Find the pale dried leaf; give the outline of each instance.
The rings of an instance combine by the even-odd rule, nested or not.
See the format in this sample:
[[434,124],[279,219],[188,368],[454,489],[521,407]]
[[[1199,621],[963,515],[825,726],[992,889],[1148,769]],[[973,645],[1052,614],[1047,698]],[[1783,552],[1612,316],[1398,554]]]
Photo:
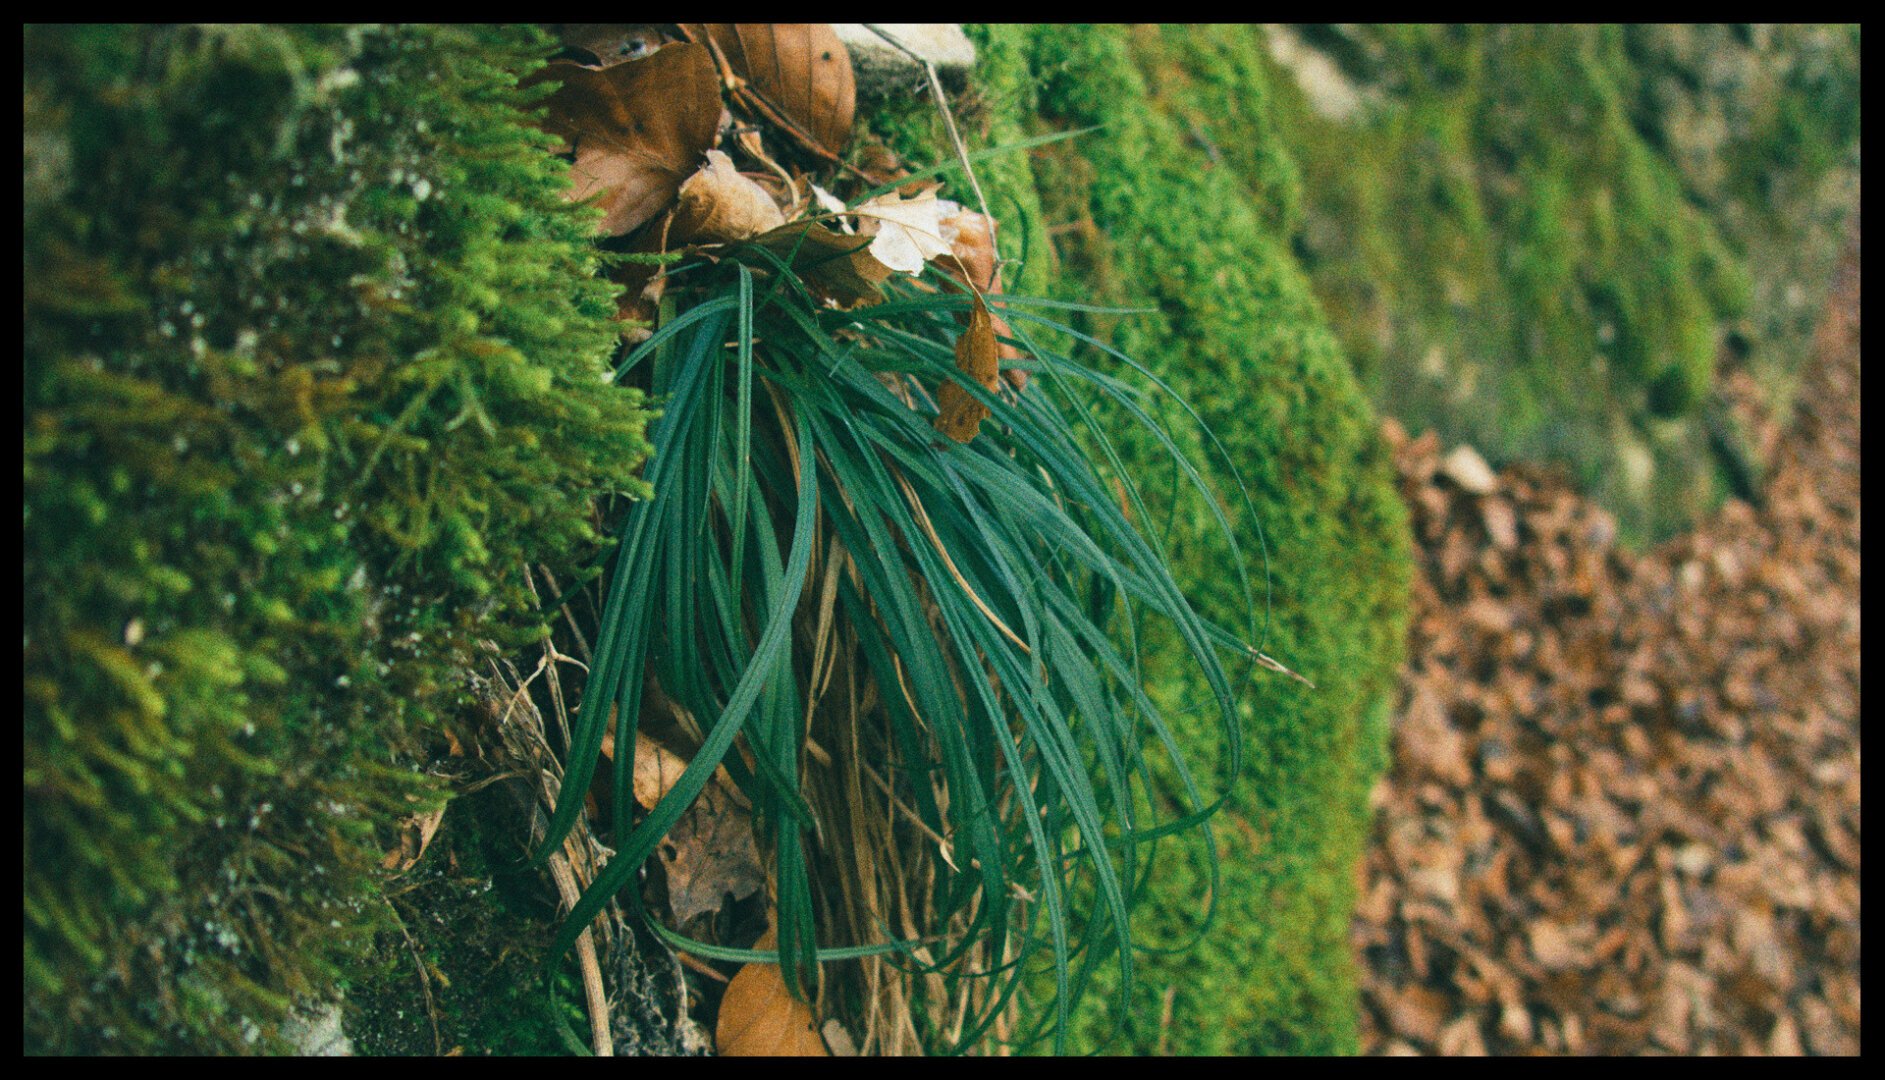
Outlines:
[[871,199],[855,208],[854,213],[860,218],[859,235],[871,237],[870,253],[891,270],[914,275],[920,274],[926,262],[934,257],[952,255],[953,227],[945,229],[944,220],[956,217],[962,210],[957,203],[936,198],[933,189],[908,200],[893,192]]
[[759,235],[784,224],[785,219],[772,197],[765,189],[739,172],[729,157],[719,150],[708,150],[706,163],[680,186],[671,237],[675,244],[732,242]]

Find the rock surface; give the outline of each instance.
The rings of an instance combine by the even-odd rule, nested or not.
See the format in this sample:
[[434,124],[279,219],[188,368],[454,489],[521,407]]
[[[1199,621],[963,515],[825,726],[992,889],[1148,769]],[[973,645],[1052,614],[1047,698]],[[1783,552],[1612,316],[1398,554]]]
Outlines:
[[[907,89],[919,89],[926,84],[922,64],[863,24],[832,24],[834,30],[850,52],[860,93],[885,96]],[[952,90],[965,84],[976,60],[975,47],[958,24],[871,24],[894,38],[936,67],[939,76]]]

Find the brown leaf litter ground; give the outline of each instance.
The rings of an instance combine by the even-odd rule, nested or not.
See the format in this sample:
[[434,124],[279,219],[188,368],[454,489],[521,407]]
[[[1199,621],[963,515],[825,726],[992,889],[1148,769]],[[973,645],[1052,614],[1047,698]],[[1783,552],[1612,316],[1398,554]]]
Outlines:
[[1433,435],[1411,440],[1392,420],[1387,425],[1420,550],[1414,622],[1390,773],[1375,793],[1377,818],[1352,934],[1362,968],[1364,1049],[1373,1053],[1846,1054],[1860,1051],[1860,474],[1859,263],[1856,233],[1817,340],[1791,424],[1762,416],[1748,376],[1729,372],[1723,389],[1772,462],[1760,507],[1733,500],[1693,530],[1641,556],[1617,549],[1613,521],[1555,473],[1523,465],[1494,474],[1470,452],[1443,455]]

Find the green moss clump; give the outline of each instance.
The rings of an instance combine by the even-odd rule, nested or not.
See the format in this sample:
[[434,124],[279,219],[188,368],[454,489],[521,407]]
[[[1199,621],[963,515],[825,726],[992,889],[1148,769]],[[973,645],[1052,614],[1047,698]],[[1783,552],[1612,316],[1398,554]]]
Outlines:
[[591,213],[563,203],[565,176],[524,112],[542,91],[518,92],[515,77],[550,49],[534,30],[477,28],[95,27],[29,27],[25,35],[24,708],[25,1047],[32,1052],[253,1051],[281,1047],[278,1025],[296,999],[328,991],[385,916],[374,873],[394,821],[443,797],[412,762],[453,714],[479,639],[515,641],[535,624],[517,569],[526,559],[574,569],[596,543],[590,500],[608,491],[637,494],[646,415],[638,396],[605,386],[613,296],[592,278]]
[[[1347,937],[1355,864],[1368,828],[1367,794],[1384,761],[1387,706],[1405,635],[1409,565],[1405,517],[1367,404],[1286,243],[1300,191],[1293,159],[1264,121],[1269,84],[1253,53],[1197,35],[1115,27],[970,27],[980,51],[972,99],[962,111],[980,146],[999,146],[1049,132],[1100,125],[1098,132],[993,160],[978,174],[1004,221],[1004,254],[1027,257],[1013,292],[1036,291],[1100,305],[1156,306],[1149,315],[1082,315],[1083,326],[1143,363],[1195,407],[1228,449],[1228,468],[1181,412],[1165,415],[1191,459],[1212,464],[1209,475],[1241,541],[1261,606],[1266,569],[1274,592],[1265,649],[1318,681],[1316,692],[1272,675],[1243,695],[1247,766],[1215,831],[1224,870],[1215,921],[1195,951],[1138,955],[1129,1028],[1117,1039],[1107,1007],[1117,979],[1097,985],[1080,1016],[1080,1046],[1119,1052],[1338,1052],[1355,1048],[1357,999]],[[1250,616],[1206,507],[1198,499],[1157,507],[1180,580],[1208,618],[1242,629]],[[1177,845],[1159,852],[1155,879],[1134,918],[1135,937],[1151,946],[1179,944],[1197,932],[1208,881],[1202,857]],[[1193,762],[1216,758],[1205,688],[1167,662],[1176,643],[1141,639],[1149,690],[1174,713],[1191,709],[1198,728],[1180,733]],[[932,160],[947,142],[922,118],[927,102],[913,102],[872,121],[913,160]],[[1148,442],[1120,448],[1148,490],[1164,490],[1162,452]],[[1248,486],[1256,516],[1246,514],[1232,471]],[[1167,991],[1173,993],[1170,1027],[1159,1024]]]

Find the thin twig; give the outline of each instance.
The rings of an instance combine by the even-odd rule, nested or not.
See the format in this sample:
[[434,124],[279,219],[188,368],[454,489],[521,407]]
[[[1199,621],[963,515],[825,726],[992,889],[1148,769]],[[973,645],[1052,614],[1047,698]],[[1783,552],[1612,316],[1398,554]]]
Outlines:
[[1249,650],[1260,665],[1268,670],[1283,674],[1304,684],[1312,689],[1316,689],[1316,684],[1307,678],[1292,670],[1265,654],[1255,650]]
[[[586,926],[577,939],[576,946],[588,1010],[592,1025],[592,1036],[596,1057],[613,1057],[608,1008],[591,930]],[[572,909],[581,897],[569,863],[560,851],[549,856],[548,866],[565,905]]]

